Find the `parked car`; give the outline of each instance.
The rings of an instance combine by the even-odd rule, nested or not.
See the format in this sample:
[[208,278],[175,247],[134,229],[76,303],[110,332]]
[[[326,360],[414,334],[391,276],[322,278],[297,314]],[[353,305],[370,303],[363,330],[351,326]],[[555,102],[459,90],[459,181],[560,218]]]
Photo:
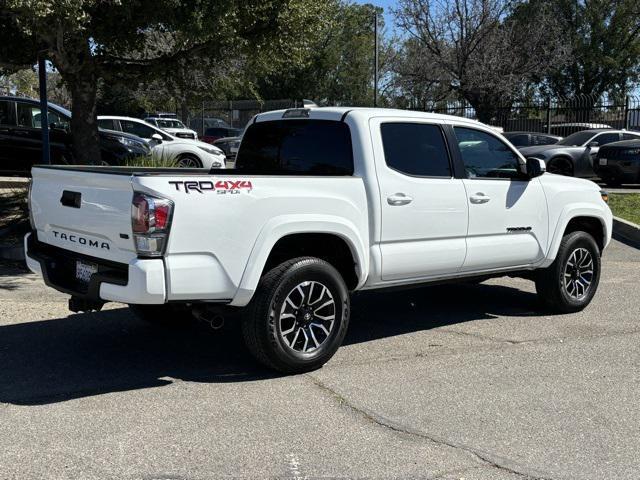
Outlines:
[[[569,136],[574,133],[586,130],[603,129],[608,129],[612,128],[610,125],[604,124],[584,122],[570,122],[568,123],[561,123],[551,124],[550,133],[556,135],[563,137]],[[546,125],[544,125],[544,130],[548,129]]]
[[172,135],[178,138],[182,138],[197,139],[198,137],[197,132],[186,127],[182,122],[175,118],[157,117],[146,117],[144,121],[159,128]]
[[236,156],[240,146],[241,138],[239,135],[234,137],[227,137],[218,139],[213,142],[213,145],[223,150],[228,161],[235,161]]
[[177,323],[190,315],[211,320],[234,309],[243,308],[242,329],[248,349],[267,366],[290,374],[319,368],[332,357],[346,335],[351,310],[350,292],[455,280],[464,281],[502,275],[521,276],[535,281],[540,302],[556,312],[576,312],[586,307],[595,294],[600,277],[600,256],[612,237],[612,214],[599,187],[591,181],[544,174],[544,163],[534,158],[527,159],[491,128],[469,119],[419,112],[379,109],[322,108],[275,111],[258,115],[245,132],[237,158],[237,169],[215,171],[162,169],[152,172],[131,168],[35,167],[30,201],[34,230],[25,238],[27,265],[52,287],[71,295],[70,308],[74,311],[96,310],[109,300],[130,304],[133,312],[152,323],[172,318]]
[[152,150],[153,158],[174,160],[177,166],[181,167],[202,168],[225,168],[225,159],[224,152],[219,148],[197,140],[174,137],[170,134],[142,120],[130,117],[110,116],[98,116],[98,122],[100,127],[107,129],[135,134],[147,141]]
[[[39,100],[4,95],[0,100],[0,170],[6,173],[17,174],[27,174],[33,165],[42,163],[42,147],[41,110]],[[146,142],[135,136],[120,132],[108,132],[99,130],[99,144],[101,155],[100,163],[107,165],[120,165],[130,158],[150,155],[150,150]],[[48,115],[51,161],[55,164],[75,164],[72,148],[73,139],[70,131],[71,112],[63,107],[49,103]]]
[[222,139],[220,138],[236,137],[240,136],[242,130],[233,128],[223,127],[210,127],[205,130],[205,133],[202,137],[202,141],[212,144],[217,140]]
[[541,145],[549,145],[554,144],[561,140],[563,137],[537,132],[530,132],[514,131],[512,132],[507,132],[503,134],[510,142],[513,145],[518,148]]
[[524,147],[519,150],[527,157],[534,156],[545,161],[549,172],[568,176],[591,177],[595,176],[593,162],[601,146],[620,141],[640,138],[640,132],[609,129],[596,129],[577,132],[572,134],[553,145]]
[[213,127],[232,128],[224,119],[217,117],[204,117],[204,118],[196,116],[196,117],[191,119],[189,124],[190,128],[198,132],[203,132],[203,119],[204,121],[204,129]]
[[640,140],[636,139],[617,142],[609,144],[600,148],[594,166],[594,172],[609,186],[618,186],[623,183],[640,183]]

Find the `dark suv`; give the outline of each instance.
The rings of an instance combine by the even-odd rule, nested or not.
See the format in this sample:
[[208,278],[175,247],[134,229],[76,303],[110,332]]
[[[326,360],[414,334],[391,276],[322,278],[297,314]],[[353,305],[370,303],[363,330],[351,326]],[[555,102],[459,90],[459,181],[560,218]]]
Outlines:
[[[40,102],[33,99],[18,97],[0,96],[0,171],[12,174],[24,174],[29,172],[34,164],[42,163],[42,139]],[[133,135],[99,129],[99,142],[102,164],[117,165],[129,158],[146,156],[150,156],[150,149],[145,141]],[[70,128],[71,112],[65,108],[49,103],[48,117],[50,140],[51,162],[55,164],[74,164]]]

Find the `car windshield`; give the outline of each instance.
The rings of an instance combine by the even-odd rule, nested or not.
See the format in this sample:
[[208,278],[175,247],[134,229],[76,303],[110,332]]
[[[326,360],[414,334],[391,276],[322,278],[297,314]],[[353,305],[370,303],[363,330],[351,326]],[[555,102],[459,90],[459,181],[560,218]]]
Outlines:
[[171,119],[157,119],[156,122],[158,127],[163,128],[186,128],[180,121]]
[[571,134],[562,140],[556,143],[556,145],[575,146],[582,146],[588,142],[595,134],[591,131],[582,131]]

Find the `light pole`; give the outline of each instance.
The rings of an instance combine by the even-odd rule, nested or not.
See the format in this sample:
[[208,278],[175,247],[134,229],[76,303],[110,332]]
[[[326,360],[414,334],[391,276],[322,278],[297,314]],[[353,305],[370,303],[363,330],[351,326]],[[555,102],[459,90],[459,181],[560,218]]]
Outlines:
[[374,81],[373,102],[373,106],[377,108],[378,92],[378,30],[378,12],[374,7]]
[[38,65],[39,85],[41,118],[42,150],[42,164],[50,164],[50,147],[49,130],[48,111],[47,88],[47,82],[46,61],[44,52],[40,52],[38,56]]

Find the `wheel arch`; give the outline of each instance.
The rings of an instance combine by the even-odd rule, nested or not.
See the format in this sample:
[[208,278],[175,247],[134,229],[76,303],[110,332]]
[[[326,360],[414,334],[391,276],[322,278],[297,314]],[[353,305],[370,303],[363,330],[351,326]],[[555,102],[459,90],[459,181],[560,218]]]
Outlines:
[[294,221],[277,217],[273,219],[264,226],[253,248],[236,294],[230,305],[237,306],[244,306],[250,301],[264,272],[270,268],[288,259],[300,256],[314,256],[326,260],[340,272],[350,290],[358,289],[366,280],[370,261],[366,254],[367,249],[356,227],[346,220],[339,218],[319,218],[315,215],[313,219],[298,218]]
[[611,237],[611,222],[607,220],[604,210],[601,210],[592,205],[584,205],[571,208],[566,208],[561,215],[551,241],[547,255],[542,267],[550,265],[555,259],[557,254],[563,237],[568,233],[575,231],[585,231],[593,236],[601,252],[607,245]]

